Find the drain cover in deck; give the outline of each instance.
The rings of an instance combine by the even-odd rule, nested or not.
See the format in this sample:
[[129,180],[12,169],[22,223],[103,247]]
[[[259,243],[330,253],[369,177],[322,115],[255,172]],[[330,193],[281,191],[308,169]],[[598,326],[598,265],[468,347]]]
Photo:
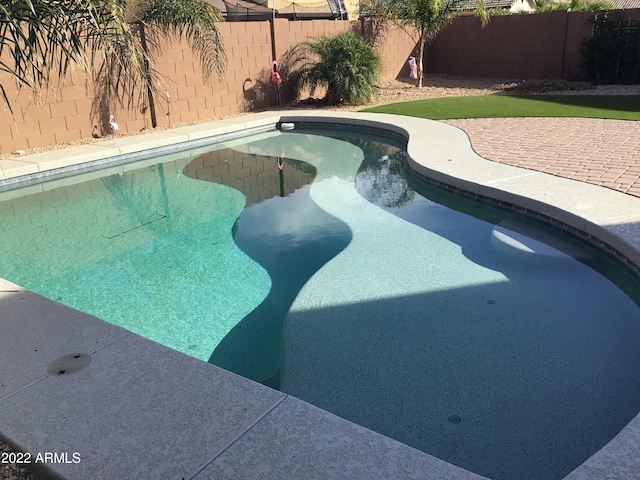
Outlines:
[[87,367],[91,361],[90,355],[82,353],[76,353],[63,356],[50,363],[47,369],[47,373],[50,375],[61,376],[75,373]]

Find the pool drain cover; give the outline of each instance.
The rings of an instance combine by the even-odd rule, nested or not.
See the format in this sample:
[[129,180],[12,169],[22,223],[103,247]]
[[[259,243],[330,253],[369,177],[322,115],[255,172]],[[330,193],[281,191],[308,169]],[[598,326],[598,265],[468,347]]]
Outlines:
[[458,424],[461,422],[461,418],[457,415],[452,415],[448,417],[448,421],[453,424]]
[[50,363],[47,369],[47,373],[50,375],[61,376],[76,373],[87,367],[91,361],[90,355],[82,353],[76,353],[63,356]]

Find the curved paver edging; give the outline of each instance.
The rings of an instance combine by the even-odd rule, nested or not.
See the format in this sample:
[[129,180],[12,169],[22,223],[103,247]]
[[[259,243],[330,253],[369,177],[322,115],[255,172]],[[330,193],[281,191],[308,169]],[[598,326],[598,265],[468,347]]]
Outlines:
[[640,166],[637,162],[640,145],[640,121],[587,118],[549,117],[523,117],[519,118],[484,118],[447,120],[443,122],[462,129],[470,136],[474,150],[482,157],[497,162],[547,173],[562,177],[594,184],[640,197]]
[[[348,470],[358,478],[373,478],[374,473],[432,478],[480,478],[473,474],[364,429],[288,396],[284,402],[280,393],[181,354],[0,280],[0,298],[5,316],[0,348],[8,354],[6,366],[11,372],[0,393],[0,426],[15,446],[32,452],[55,445],[71,445],[90,422],[116,431],[103,436],[84,432],[83,442],[101,450],[90,466],[89,452],[81,474],[77,465],[49,465],[56,474],[70,478],[103,478],[114,473],[110,468],[123,468],[140,475],[187,475],[209,458],[224,464],[229,472],[251,463],[257,476],[295,467],[327,479]],[[458,128],[438,122],[393,115],[313,111],[309,112],[266,112],[213,123],[113,140],[105,143],[26,157],[3,164],[2,178],[8,179],[125,154],[139,155],[145,148],[170,148],[174,143],[198,141],[217,133],[239,132],[283,122],[312,121],[371,127],[395,132],[409,138],[408,151],[412,168],[421,176],[474,196],[515,206],[525,213],[535,212],[599,240],[623,256],[636,268],[640,265],[640,198],[582,183],[484,160],[473,152],[468,136]],[[631,478],[640,468],[640,414],[611,441],[566,478]],[[46,374],[42,365],[72,351],[92,353],[92,366],[62,380]],[[329,434],[351,441],[356,453],[347,458],[323,440]],[[143,433],[135,447],[118,444],[126,432],[133,435],[139,430]],[[300,439],[310,424],[323,433],[317,438]],[[70,418],[50,417],[53,397],[57,415],[67,414]],[[273,443],[273,432],[291,436]],[[113,459],[112,448],[123,457]],[[30,335],[25,335],[25,324],[30,328]],[[318,448],[324,452],[318,461]],[[215,425],[213,433],[207,422]]]

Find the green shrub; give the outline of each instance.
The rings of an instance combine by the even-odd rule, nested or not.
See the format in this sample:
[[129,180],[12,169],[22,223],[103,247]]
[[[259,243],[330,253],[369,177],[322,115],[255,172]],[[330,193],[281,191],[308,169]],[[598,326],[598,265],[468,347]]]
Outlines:
[[613,4],[607,0],[562,0],[558,1],[554,0],[535,0],[535,13],[545,13],[559,10],[582,11],[595,11],[613,9]]
[[349,30],[334,37],[321,37],[299,44],[299,56],[296,63],[299,68],[300,88],[309,86],[312,96],[318,87],[326,87],[326,94],[325,101],[330,104],[339,104],[343,103],[358,105],[369,103],[377,90],[381,68],[381,60],[373,49]]
[[490,16],[499,16],[510,15],[512,12],[507,8],[498,7],[494,7],[486,10],[486,13]]
[[619,12],[611,15],[605,12],[604,14],[594,14],[593,19],[593,30],[592,37],[584,40],[581,46],[582,66],[587,76],[588,80],[596,84],[640,84],[640,22],[636,20],[624,19]]

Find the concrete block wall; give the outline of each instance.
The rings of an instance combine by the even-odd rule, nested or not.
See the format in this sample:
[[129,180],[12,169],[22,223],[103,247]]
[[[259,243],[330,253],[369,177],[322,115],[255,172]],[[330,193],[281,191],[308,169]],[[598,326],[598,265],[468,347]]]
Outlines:
[[[580,48],[582,42],[582,38],[590,38],[592,30],[592,22],[590,22],[591,14],[584,12],[575,12],[568,16],[565,50],[563,76],[566,78],[572,78],[576,76],[582,75]],[[631,20],[640,21],[640,9],[627,9],[614,12],[609,12],[609,18],[615,18],[616,15],[620,14],[623,21]]]
[[[227,69],[221,78],[214,78],[208,83],[203,79],[198,57],[193,54],[186,41],[170,42],[163,40],[160,45],[162,56],[157,59],[156,66],[165,79],[161,86],[161,94],[155,101],[157,122],[160,127],[206,119],[219,118],[248,110],[251,103],[249,95],[256,78],[271,64],[271,43],[269,22],[231,22],[218,24],[218,27],[223,37],[227,59]],[[148,111],[146,116],[122,107],[115,107],[115,116],[123,132],[137,131],[151,126]]]
[[[160,41],[162,56],[156,60],[157,69],[166,77],[160,88],[165,94],[155,99],[158,127],[204,119],[211,119],[276,105],[275,90],[269,76],[272,59],[270,23],[266,22],[231,22],[218,24],[229,60],[223,77],[208,84],[203,81],[199,64],[185,41],[173,42]],[[62,86],[54,86],[44,94],[40,106],[25,90],[19,91],[15,82],[8,74],[0,72],[0,80],[7,93],[15,114],[11,115],[4,103],[0,104],[0,154],[103,136],[111,133],[108,125],[109,115],[114,114],[120,134],[140,131],[151,126],[148,108],[144,114],[139,108],[130,109],[113,101],[104,101],[85,86],[85,77],[81,74],[67,78]],[[276,56],[281,63],[284,53],[298,43],[317,36],[331,36],[350,28],[350,22],[318,20],[306,22],[290,22],[285,19],[276,19],[274,27]]]
[[276,19],[274,25],[276,56],[281,57],[290,48],[302,42],[315,38],[324,36],[329,37],[334,36],[351,28],[351,22],[347,21],[331,20],[291,21],[284,19]]
[[408,62],[409,57],[416,54],[416,43],[417,36],[414,29],[408,29],[406,31],[389,22],[385,23],[376,22],[371,20],[359,21],[354,27],[359,29],[363,33],[363,37],[374,46],[382,61],[382,81],[389,81],[404,77],[408,77],[410,72]]
[[212,84],[208,84],[203,80],[198,59],[184,41],[170,46],[157,63],[159,70],[171,80],[167,88],[170,98],[168,110],[166,99],[162,99],[161,106],[171,114],[158,115],[158,126],[165,126],[172,122],[188,122],[208,118],[217,118],[248,110],[249,98],[248,93],[256,79],[271,63],[271,51],[270,28],[268,22],[230,22],[217,25],[223,37],[227,58],[227,68],[222,78],[213,80]]
[[[577,79],[582,78],[580,47],[583,40],[591,35],[590,12],[577,12],[557,11],[544,14],[521,14],[492,17],[490,24],[483,28],[479,18],[472,16],[458,17],[440,33],[429,49],[426,71],[460,75],[512,78],[517,79],[547,79],[556,78]],[[640,18],[640,9],[622,10],[624,18]]]
[[429,50],[428,71],[462,75],[474,75],[490,77],[527,78],[560,78],[561,71],[565,26],[567,14],[563,10],[547,14],[498,16],[492,17],[489,25],[482,27],[480,19],[472,16],[459,17],[437,37]]
[[[0,81],[11,104],[13,114],[0,98],[0,154],[21,149],[41,147],[92,136],[91,122],[85,121],[86,113],[91,111],[93,99],[86,90],[84,76],[78,72],[73,72],[60,84],[49,90],[45,90],[41,103],[25,89],[19,90],[16,80],[5,72],[0,72]],[[9,55],[4,55],[1,59],[10,65]]]

